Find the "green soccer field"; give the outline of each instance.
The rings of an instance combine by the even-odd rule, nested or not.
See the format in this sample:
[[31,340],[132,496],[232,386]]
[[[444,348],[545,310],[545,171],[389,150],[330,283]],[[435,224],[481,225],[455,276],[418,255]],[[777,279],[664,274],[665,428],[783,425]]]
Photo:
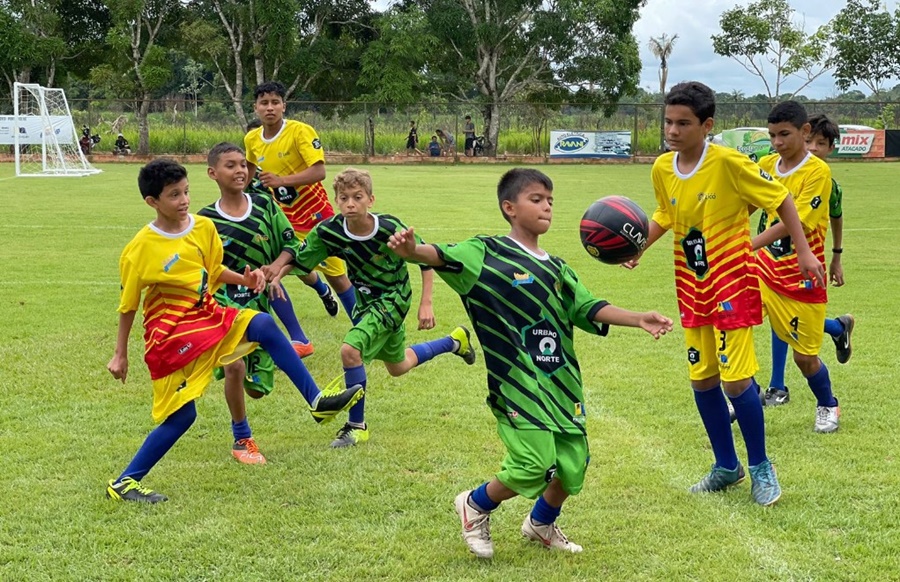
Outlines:
[[[274,395],[248,403],[249,420],[268,465],[243,467],[232,459],[230,421],[219,381],[198,402],[198,421],[143,481],[171,498],[168,503],[151,506],[112,503],[104,498],[106,481],[120,473],[151,429],[149,376],[143,361],[140,328],[132,330],[128,384],[117,384],[104,368],[114,349],[117,321],[119,251],[153,215],[136,190],[137,165],[106,165],[102,174],[84,178],[14,178],[12,164],[0,165],[3,211],[0,215],[0,363],[3,389],[0,428],[0,580],[726,580],[900,580],[897,552],[900,511],[900,444],[896,352],[900,334],[890,318],[900,310],[898,235],[890,218],[896,214],[897,164],[843,164],[832,166],[845,191],[845,287],[830,290],[829,316],[852,312],[857,318],[852,361],[838,366],[830,340],[822,348],[843,413],[837,434],[814,434],[815,401],[796,368],[787,368],[792,403],[766,412],[768,447],[785,493],[781,501],[768,510],[751,502],[749,481],[721,495],[690,496],[686,489],[706,472],[713,459],[688,384],[681,328],[657,342],[639,330],[616,328],[605,339],[578,332],[576,343],[585,383],[592,459],[583,493],[566,502],[559,524],[569,537],[586,548],[582,555],[558,555],[526,544],[518,530],[532,503],[520,498],[504,503],[492,518],[496,555],[492,562],[477,562],[463,543],[452,503],[457,492],[476,486],[499,470],[503,450],[487,407],[484,362],[467,368],[459,358],[442,356],[400,378],[391,378],[378,362],[370,366],[367,413],[373,438],[352,450],[327,448],[341,422],[316,426],[298,393],[280,371]],[[664,238],[633,272],[595,262],[580,246],[576,225],[592,200],[608,194],[627,194],[651,212],[653,198],[647,165],[543,166],[555,183],[554,223],[543,248],[566,259],[595,294],[625,308],[658,310],[677,320],[669,238]],[[506,233],[493,190],[505,166],[372,166],[377,210],[397,215],[429,242],[457,241],[478,233]],[[350,322],[344,313],[331,320],[315,296],[296,279],[286,282],[301,321],[317,350],[305,363],[321,385],[340,374],[339,345]],[[413,267],[414,305],[406,327],[411,343],[437,338],[467,320],[459,299],[439,279],[435,284],[436,329],[424,333],[414,329],[420,277]],[[203,166],[189,166],[194,212],[218,195]],[[756,332],[762,386],[769,379],[769,330],[765,325]],[[737,427],[739,457],[746,458]]]

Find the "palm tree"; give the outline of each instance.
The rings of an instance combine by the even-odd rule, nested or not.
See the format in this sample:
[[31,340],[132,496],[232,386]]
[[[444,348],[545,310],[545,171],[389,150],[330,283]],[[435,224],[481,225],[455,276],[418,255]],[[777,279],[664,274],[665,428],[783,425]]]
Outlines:
[[[678,38],[678,33],[670,37],[664,32],[660,37],[651,37],[649,44],[649,48],[653,55],[660,60],[659,78],[660,84],[660,92],[661,98],[665,96],[668,73],[668,60],[672,53],[675,43]],[[660,150],[664,142],[664,106],[661,112],[660,139]]]

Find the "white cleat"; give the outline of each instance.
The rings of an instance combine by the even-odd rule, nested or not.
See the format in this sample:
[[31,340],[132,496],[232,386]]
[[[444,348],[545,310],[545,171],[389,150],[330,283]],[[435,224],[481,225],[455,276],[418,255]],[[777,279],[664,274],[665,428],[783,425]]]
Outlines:
[[479,558],[490,559],[495,554],[490,532],[490,514],[482,512],[472,507],[468,502],[471,491],[463,491],[455,498],[455,507],[461,521],[463,538],[472,553]]
[[529,513],[525,518],[521,530],[522,535],[526,538],[533,541],[541,543],[545,548],[549,549],[560,550],[572,553],[582,553],[583,547],[568,540],[555,523],[549,524],[537,524],[533,522]]

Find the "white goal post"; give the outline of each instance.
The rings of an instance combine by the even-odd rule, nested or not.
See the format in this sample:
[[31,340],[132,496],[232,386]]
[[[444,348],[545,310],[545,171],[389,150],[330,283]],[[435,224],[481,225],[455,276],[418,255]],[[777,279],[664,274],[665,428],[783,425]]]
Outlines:
[[82,176],[99,173],[88,161],[80,148],[79,140],[64,91],[59,88],[48,88],[35,84],[26,84],[15,82],[14,87],[14,116],[0,116],[0,144],[11,144],[14,149],[16,175],[26,177],[53,176]]

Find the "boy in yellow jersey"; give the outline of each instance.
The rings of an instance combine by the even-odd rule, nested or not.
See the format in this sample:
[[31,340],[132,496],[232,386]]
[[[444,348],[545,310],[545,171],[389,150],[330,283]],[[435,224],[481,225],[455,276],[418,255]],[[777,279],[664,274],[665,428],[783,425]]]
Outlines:
[[[696,81],[677,84],[665,97],[665,138],[672,151],[659,156],[652,167],[652,181],[658,206],[650,224],[647,249],[668,230],[674,230],[675,283],[681,321],[685,330],[686,352],[695,401],[713,450],[715,461],[709,474],[689,489],[694,493],[719,491],[742,481],[746,473],[737,458],[724,391],[733,404],[747,449],[752,484],[751,497],[765,507],[778,501],[782,492],[773,467],[766,454],[764,417],[753,375],[759,370],[753,346],[752,326],[761,324],[762,315],[759,285],[753,273],[748,205],[774,208],[793,234],[802,234],[799,218],[786,189],[740,152],[707,142],[706,137],[714,124],[715,96],[710,88]],[[823,283],[824,269],[808,248],[797,248],[804,275]]]
[[[759,249],[757,260],[763,301],[772,329],[778,337],[792,348],[794,360],[817,399],[817,411],[814,431],[827,433],[837,431],[840,410],[833,394],[828,370],[818,355],[822,345],[827,295],[824,285],[817,286],[796,272],[801,236],[791,236],[783,224],[770,218],[768,228],[753,240],[753,249]],[[829,219],[829,202],[832,190],[831,172],[827,164],[807,150],[806,142],[811,128],[806,111],[797,101],[786,101],[774,106],[768,117],[768,127],[773,146],[778,152],[760,159],[760,166],[788,188],[795,202],[803,228],[802,245],[810,248],[824,268],[824,248]]]
[[[326,176],[324,153],[321,141],[313,128],[305,123],[284,119],[286,89],[281,83],[270,81],[258,85],[254,92],[256,113],[263,125],[259,128],[248,131],[244,138],[248,168],[252,176],[258,169],[261,184],[270,190],[290,221],[301,242],[316,224],[335,215],[322,182]],[[316,270],[323,273],[350,317],[354,320],[355,293],[346,273],[346,267],[340,259],[329,257]],[[327,285],[322,282],[316,271],[301,277],[305,284],[316,290],[330,315],[335,316],[339,307]],[[273,309],[279,310],[278,300],[274,300]]]
[[168,498],[143,486],[140,481],[187,430],[196,418],[195,400],[200,397],[212,379],[214,368],[238,360],[260,345],[287,374],[309,404],[312,415],[317,422],[328,421],[340,411],[353,405],[364,394],[358,388],[327,394],[321,393],[289,342],[268,314],[219,305],[212,296],[222,284],[242,285],[258,293],[265,289],[265,278],[260,270],[245,269],[241,275],[223,267],[223,246],[211,219],[189,213],[190,198],[186,169],[173,160],[156,159],[139,170],[138,185],[145,202],[156,211],[156,219],[141,229],[123,250],[120,260],[121,292],[119,310],[120,316],[115,352],[107,367],[113,377],[125,382],[128,370],[128,339],[143,292],[144,355],[153,383],[153,420],[162,423],[151,432],[125,471],[107,485],[107,496],[112,500],[156,503]]

